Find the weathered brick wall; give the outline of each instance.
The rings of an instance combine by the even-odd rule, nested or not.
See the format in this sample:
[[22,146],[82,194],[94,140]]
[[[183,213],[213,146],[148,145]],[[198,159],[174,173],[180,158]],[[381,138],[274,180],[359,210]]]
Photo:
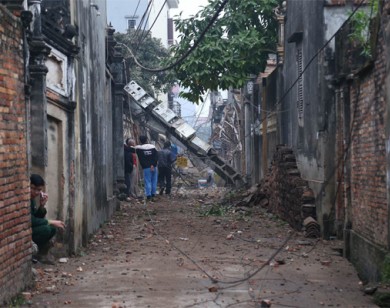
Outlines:
[[[388,234],[388,205],[386,189],[386,148],[385,131],[386,97],[385,92],[386,64],[387,60],[384,51],[384,41],[383,32],[379,31],[378,41],[375,51],[376,55],[373,69],[357,76],[358,80],[351,86],[351,93],[350,108],[353,115],[353,126],[351,150],[351,175],[352,229],[356,232],[375,243],[386,247]],[[390,7],[390,3],[385,1],[384,15]]]
[[[279,145],[274,155],[269,172],[264,178],[261,184],[259,197],[263,200],[258,202],[270,211],[289,223],[296,230],[302,230],[305,218],[309,217],[316,218],[316,210],[314,192],[310,189],[306,180],[302,179],[297,166],[295,156],[291,148],[283,145]],[[263,201],[267,198],[267,202]]]
[[8,300],[27,285],[31,279],[31,237],[29,195],[29,189],[26,124],[26,105],[24,96],[22,43],[22,27],[18,18],[10,14],[4,6],[0,5],[0,307],[4,301]]

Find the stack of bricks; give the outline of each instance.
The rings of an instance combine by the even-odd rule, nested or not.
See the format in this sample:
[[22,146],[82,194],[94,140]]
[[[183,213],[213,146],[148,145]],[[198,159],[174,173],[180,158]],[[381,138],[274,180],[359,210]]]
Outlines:
[[310,216],[314,221],[316,218],[316,210],[314,193],[308,186],[307,181],[302,179],[296,163],[296,159],[292,149],[283,145],[279,145],[274,155],[270,170],[261,185],[261,195],[266,196],[268,202],[264,203],[268,209],[270,211],[289,223],[293,228],[300,231],[303,227],[303,221]]
[[26,104],[24,93],[24,68],[22,38],[22,26],[19,19],[10,13],[4,6],[0,5],[0,306],[9,300],[29,284],[31,280],[31,223],[29,201],[29,182],[28,173]]

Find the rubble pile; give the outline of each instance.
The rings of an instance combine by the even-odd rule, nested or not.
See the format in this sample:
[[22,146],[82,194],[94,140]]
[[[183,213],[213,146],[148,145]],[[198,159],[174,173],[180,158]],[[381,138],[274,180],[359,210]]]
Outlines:
[[316,220],[311,217],[307,217],[303,222],[304,231],[305,237],[314,238],[319,238],[321,235],[320,230],[320,226],[319,224]]
[[295,229],[300,231],[305,230],[308,237],[320,237],[320,227],[316,220],[316,210],[314,193],[309,187],[307,181],[301,178],[296,162],[295,155],[291,149],[283,145],[279,145],[273,159],[269,172],[260,184],[252,187],[248,190],[242,191],[238,191],[234,197],[230,197],[230,201],[234,206],[239,207],[248,206],[246,207],[259,206],[265,208],[270,212],[278,216],[289,223]]

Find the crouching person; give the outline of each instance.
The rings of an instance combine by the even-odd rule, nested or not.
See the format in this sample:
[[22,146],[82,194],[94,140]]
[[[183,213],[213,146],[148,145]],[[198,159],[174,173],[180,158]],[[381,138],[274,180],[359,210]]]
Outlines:
[[63,221],[57,220],[49,220],[45,218],[47,211],[45,206],[49,196],[43,192],[45,185],[44,179],[39,174],[32,174],[30,178],[30,191],[31,211],[32,233],[32,240],[38,245],[38,254],[36,255],[36,259],[43,264],[54,264],[54,262],[49,255],[49,251],[52,246],[51,240],[54,236],[56,234],[57,228],[64,229],[65,226]]

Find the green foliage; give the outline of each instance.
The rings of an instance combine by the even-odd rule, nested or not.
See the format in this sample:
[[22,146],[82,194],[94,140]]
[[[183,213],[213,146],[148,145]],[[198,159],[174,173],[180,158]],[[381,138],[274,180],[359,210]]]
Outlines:
[[[173,69],[174,73],[182,87],[190,89],[185,93],[180,94],[184,97],[196,103],[202,100],[201,96],[209,90],[226,89],[233,87],[242,87],[247,81],[248,74],[257,74],[264,69],[269,52],[276,50],[278,24],[273,11],[281,1],[277,0],[230,0],[221,13],[219,17],[209,29],[199,45],[181,64]],[[175,19],[176,30],[180,33],[179,37],[180,43],[170,49],[174,55],[164,65],[172,64],[189,50],[209,23],[216,10],[220,7],[222,0],[209,0],[209,5],[195,15],[187,19]]]
[[358,44],[363,49],[361,54],[367,57],[372,57],[371,43],[369,29],[371,20],[378,14],[379,8],[379,0],[370,0],[370,10],[368,11],[361,9],[355,12],[355,14],[351,18],[352,31],[349,36],[351,41]]
[[[147,34],[147,31],[138,31],[132,30],[127,33],[119,33],[115,34],[115,39],[129,48],[135,56],[137,60],[143,67],[154,69],[160,67],[161,60],[169,56],[168,50],[162,45],[161,40],[151,37],[150,33]],[[169,76],[163,72],[151,72],[144,70],[136,64],[134,59],[130,52],[125,48],[123,48],[129,80],[134,80],[151,95],[154,96],[160,92],[166,92],[170,85],[172,84],[171,79],[173,75]]]

